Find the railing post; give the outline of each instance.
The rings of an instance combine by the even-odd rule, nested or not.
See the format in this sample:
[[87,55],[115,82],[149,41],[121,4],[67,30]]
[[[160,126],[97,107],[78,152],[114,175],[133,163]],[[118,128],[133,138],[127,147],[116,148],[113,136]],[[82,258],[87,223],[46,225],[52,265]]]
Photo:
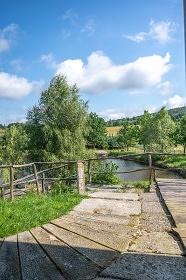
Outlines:
[[45,172],[43,172],[42,175],[42,192],[45,192]]
[[79,194],[85,194],[85,177],[84,170],[84,166],[83,162],[79,162],[81,161],[77,162],[77,185]]
[[152,158],[150,154],[148,154],[149,170],[150,171],[149,180],[151,186],[152,183]]
[[92,178],[91,169],[92,169],[91,166],[92,168],[91,164],[91,160],[88,160],[88,172],[89,184],[93,183],[92,182]]
[[4,195],[5,192],[4,187],[1,187],[1,195],[2,199],[5,199],[5,193]]
[[37,172],[36,166],[33,162],[34,174],[36,182],[37,193],[40,194],[39,184]]
[[13,202],[14,198],[13,185],[14,176],[13,171],[13,167],[14,166],[10,167],[10,193],[11,199]]

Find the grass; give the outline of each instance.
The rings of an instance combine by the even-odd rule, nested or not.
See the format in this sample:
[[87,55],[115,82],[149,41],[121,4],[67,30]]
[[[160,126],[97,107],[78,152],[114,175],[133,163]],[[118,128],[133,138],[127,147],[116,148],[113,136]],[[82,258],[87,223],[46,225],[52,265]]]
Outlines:
[[107,127],[107,135],[112,136],[116,136],[119,131],[123,126],[115,126],[113,127]]
[[55,189],[49,193],[39,195],[34,192],[30,192],[29,194],[18,197],[12,202],[9,200],[0,200],[0,238],[6,237],[23,231],[28,230],[34,227],[39,226],[65,214],[72,209],[76,205],[80,203],[85,196],[79,195],[76,190],[65,189],[61,189],[57,188],[59,189]]
[[117,189],[117,192],[127,192],[128,190],[135,189],[135,193],[148,192],[149,192],[149,181],[133,181],[129,182],[122,182],[122,187]]

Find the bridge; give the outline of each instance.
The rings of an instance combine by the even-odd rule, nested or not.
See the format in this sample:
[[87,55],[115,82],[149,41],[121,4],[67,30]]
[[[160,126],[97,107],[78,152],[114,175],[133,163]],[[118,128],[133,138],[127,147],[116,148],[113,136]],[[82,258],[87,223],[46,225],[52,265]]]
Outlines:
[[68,214],[40,227],[35,228],[1,240],[0,253],[0,279],[28,280],[65,279],[83,280],[90,279],[101,280],[108,279],[113,280],[117,279],[146,280],[150,278],[154,280],[186,280],[186,245],[185,241],[186,209],[186,180],[165,180],[157,177],[157,187],[152,186],[149,193],[121,193],[116,191],[117,186],[104,186],[98,189],[90,188],[89,197],[85,199]]

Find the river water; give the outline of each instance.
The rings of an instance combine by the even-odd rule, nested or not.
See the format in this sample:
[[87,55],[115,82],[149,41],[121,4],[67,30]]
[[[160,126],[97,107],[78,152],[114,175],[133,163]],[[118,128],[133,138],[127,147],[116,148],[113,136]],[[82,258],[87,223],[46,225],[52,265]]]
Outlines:
[[[112,162],[118,165],[119,167],[120,168],[116,171],[122,172],[120,171],[132,171],[137,169],[141,169],[148,168],[148,165],[142,163],[131,161],[119,159],[112,159]],[[144,171],[139,171],[131,173],[118,174],[118,176],[121,180],[128,181],[145,181],[149,180],[149,170],[142,170]],[[181,178],[181,176],[180,176],[174,172],[173,172],[166,170],[156,170],[156,177],[165,178]]]

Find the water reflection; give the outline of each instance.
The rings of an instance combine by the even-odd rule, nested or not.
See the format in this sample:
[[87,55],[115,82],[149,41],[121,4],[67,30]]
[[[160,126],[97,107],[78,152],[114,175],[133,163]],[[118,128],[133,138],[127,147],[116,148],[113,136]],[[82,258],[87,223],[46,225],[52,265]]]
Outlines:
[[[118,171],[120,172],[123,171],[132,171],[138,169],[143,169],[148,168],[148,165],[141,163],[132,161],[117,159],[112,159],[112,162],[118,165],[119,167]],[[131,173],[118,174],[118,176],[121,180],[128,181],[144,181],[149,180],[149,170],[141,170],[143,171],[139,171]],[[181,176],[180,176],[174,172],[173,172],[166,170],[157,170],[156,173],[156,177],[165,178],[181,178]]]

